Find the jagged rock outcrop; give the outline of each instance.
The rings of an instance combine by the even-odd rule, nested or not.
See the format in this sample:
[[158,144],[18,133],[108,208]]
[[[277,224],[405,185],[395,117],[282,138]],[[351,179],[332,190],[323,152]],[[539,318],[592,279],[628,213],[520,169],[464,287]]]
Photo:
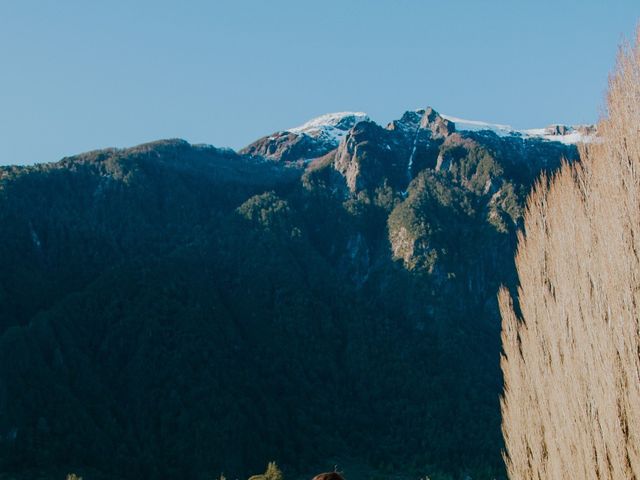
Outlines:
[[393,182],[401,177],[406,168],[400,161],[397,149],[392,148],[393,138],[389,131],[372,122],[361,122],[349,132],[336,151],[334,163],[335,169],[343,175],[351,192],[368,189],[374,189],[382,184],[384,179],[389,179]]
[[350,191],[354,192],[359,190],[374,189],[382,185],[385,179],[394,189],[405,189],[417,171],[434,166],[439,146],[447,136],[455,131],[455,126],[431,108],[406,112],[400,119],[392,122],[384,129],[371,122],[362,122],[350,131],[338,148],[335,159],[335,167],[345,178]]
[[419,130],[428,131],[432,138],[443,138],[449,135],[455,131],[455,124],[443,117],[430,106],[425,109],[420,109],[413,111],[409,111],[405,112],[401,119],[392,121],[387,127],[388,130],[397,131],[401,131],[410,136],[417,134]]

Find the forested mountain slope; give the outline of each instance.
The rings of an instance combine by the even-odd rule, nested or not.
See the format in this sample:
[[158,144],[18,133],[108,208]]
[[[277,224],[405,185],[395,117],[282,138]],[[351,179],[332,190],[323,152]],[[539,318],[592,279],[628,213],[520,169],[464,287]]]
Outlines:
[[362,116],[331,118],[329,127],[318,124],[265,137],[238,153],[169,139],[129,149],[93,151],[51,164],[0,168],[0,470],[54,472],[87,468],[115,478],[210,478],[224,471],[230,479],[260,471],[268,460],[276,459],[291,475],[337,461],[364,464],[381,471],[480,478],[502,474],[499,393],[500,320],[495,295],[500,284],[514,285],[513,249],[525,197],[537,176],[577,157],[576,146],[533,136],[479,129],[457,131],[455,123],[428,109],[407,113],[384,128]]

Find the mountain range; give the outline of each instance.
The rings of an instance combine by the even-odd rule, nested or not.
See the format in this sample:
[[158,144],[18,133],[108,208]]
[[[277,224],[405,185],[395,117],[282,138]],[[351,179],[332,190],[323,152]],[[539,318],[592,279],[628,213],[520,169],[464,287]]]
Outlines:
[[73,470],[88,478],[148,479],[241,477],[261,471],[268,461],[276,460],[292,478],[333,465],[402,478],[429,475],[431,480],[504,477],[500,423],[500,320],[496,296],[499,286],[517,287],[513,255],[526,197],[538,177],[578,158],[576,143],[596,140],[595,126],[556,126],[519,132],[507,126],[461,120],[427,108],[407,112],[383,128],[363,113],[326,114],[303,125],[263,137],[238,151],[166,139],[126,149],[101,149],[46,164],[0,167],[0,426],[0,478],[58,478]]

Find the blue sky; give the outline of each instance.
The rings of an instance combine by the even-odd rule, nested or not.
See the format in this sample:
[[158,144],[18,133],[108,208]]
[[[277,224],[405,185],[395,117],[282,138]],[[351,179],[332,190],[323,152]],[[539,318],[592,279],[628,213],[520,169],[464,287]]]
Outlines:
[[519,128],[544,126],[552,122],[571,123],[594,122],[598,117],[607,80],[621,38],[630,37],[640,16],[640,0],[581,1],[381,0],[251,0],[171,1],[1,0],[0,5],[0,164],[44,162],[95,148],[128,146],[161,138],[178,137],[194,142],[238,148],[265,134],[296,125],[322,113],[347,110],[366,111],[374,120],[384,123],[400,116],[403,111],[430,105],[449,115],[513,125]]

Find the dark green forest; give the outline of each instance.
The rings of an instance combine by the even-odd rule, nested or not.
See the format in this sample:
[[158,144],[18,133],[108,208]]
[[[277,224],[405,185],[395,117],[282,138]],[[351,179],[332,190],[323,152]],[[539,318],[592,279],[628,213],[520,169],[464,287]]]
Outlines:
[[575,147],[538,139],[502,138],[490,132],[457,132],[436,114],[427,124],[413,128],[409,114],[385,129],[369,121],[356,124],[338,147],[315,159],[278,160],[170,139],[130,148],[94,151],[49,164],[0,168],[0,471],[8,478],[62,478],[72,470],[87,479],[175,479],[247,478],[275,459],[289,479],[334,466],[362,465],[373,472],[436,479],[503,478],[499,401],[502,383],[499,365],[500,323],[496,297],[499,284],[516,285],[513,255],[525,197],[539,174],[577,156]]

